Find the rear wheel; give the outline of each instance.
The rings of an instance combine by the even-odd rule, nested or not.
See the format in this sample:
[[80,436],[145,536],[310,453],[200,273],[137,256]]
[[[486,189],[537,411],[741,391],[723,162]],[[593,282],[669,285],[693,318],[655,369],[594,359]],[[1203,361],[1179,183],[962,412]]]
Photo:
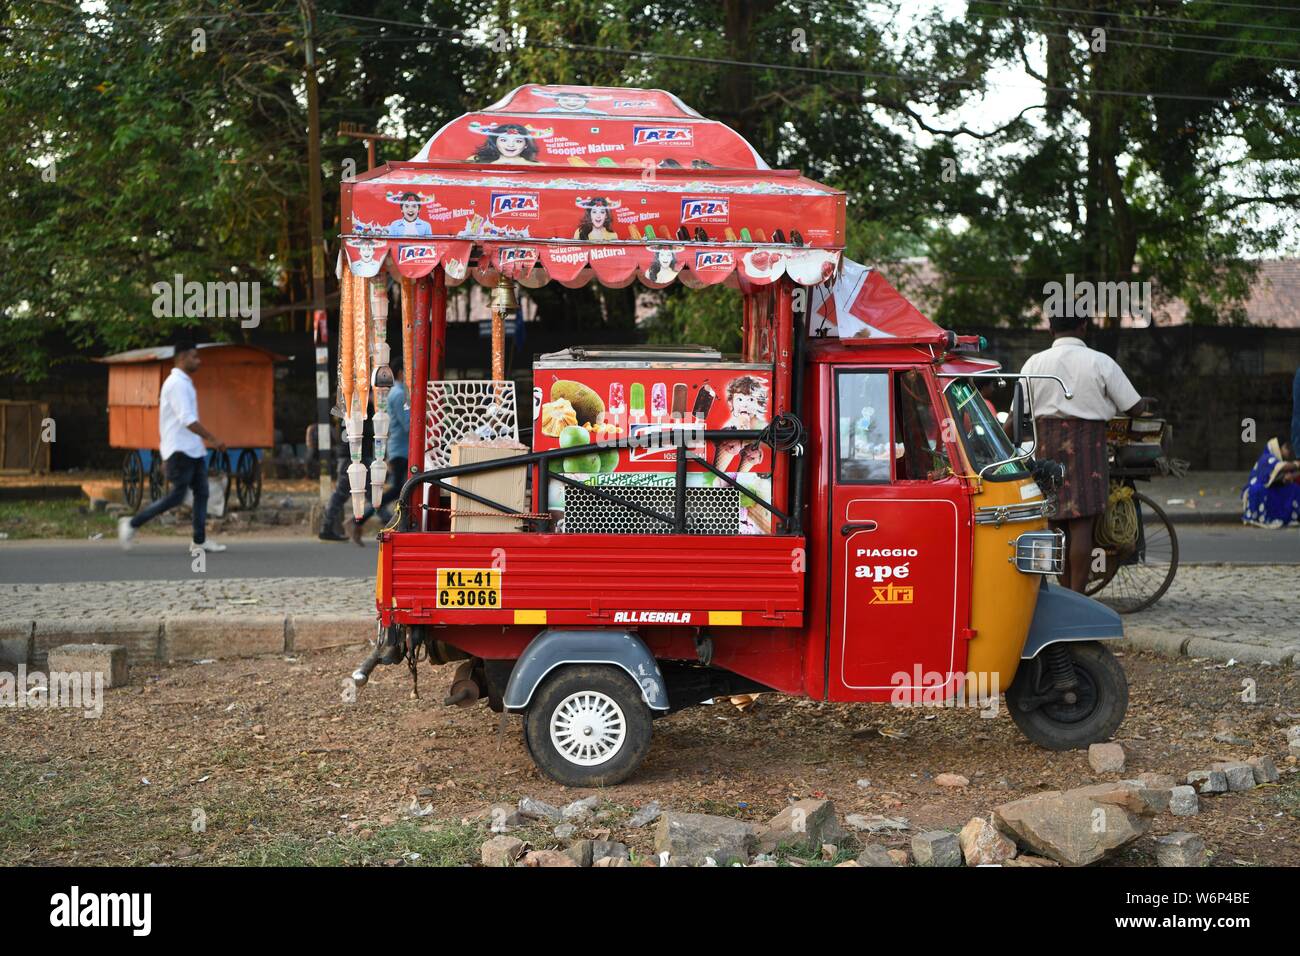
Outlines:
[[[1007,694],[1007,701],[1013,720],[1024,735],[1039,746],[1056,751],[1079,749],[1110,739],[1123,721],[1128,705],[1128,683],[1122,667],[1109,648],[1099,642],[1072,642],[1053,645],[1043,649],[1033,660],[1023,662]],[[1058,688],[1056,678],[1064,676],[1064,667],[1067,663],[1072,671],[1075,685],[1068,693]],[[1052,655],[1056,656],[1059,667],[1053,667]]]
[[651,734],[651,715],[638,686],[622,669],[606,665],[569,665],[551,672],[536,689],[524,719],[524,740],[532,758],[541,771],[559,783],[577,787],[607,786],[623,781],[637,769],[649,749]]
[[130,451],[125,455],[122,468],[122,485],[125,504],[133,512],[138,511],[143,498],[144,480],[144,470],[141,456],[138,451]]
[[262,480],[259,461],[253,450],[245,449],[240,454],[237,461],[235,480],[237,498],[242,511],[250,511],[259,507],[262,488]]

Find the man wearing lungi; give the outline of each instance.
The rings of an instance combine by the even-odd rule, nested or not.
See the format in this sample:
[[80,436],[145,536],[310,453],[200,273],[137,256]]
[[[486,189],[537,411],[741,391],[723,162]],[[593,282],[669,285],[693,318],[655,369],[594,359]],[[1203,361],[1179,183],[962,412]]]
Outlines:
[[1067,540],[1063,584],[1081,593],[1088,582],[1094,523],[1106,507],[1109,491],[1109,472],[1106,442],[1107,421],[1121,413],[1137,416],[1146,404],[1114,359],[1085,345],[1088,317],[1056,316],[1049,319],[1054,337],[1053,346],[1028,358],[1021,373],[1058,376],[1073,395],[1068,400],[1057,382],[1040,378],[1030,381],[1038,440],[1035,458],[1056,460],[1065,466],[1064,484],[1059,492],[1053,526],[1064,530]]

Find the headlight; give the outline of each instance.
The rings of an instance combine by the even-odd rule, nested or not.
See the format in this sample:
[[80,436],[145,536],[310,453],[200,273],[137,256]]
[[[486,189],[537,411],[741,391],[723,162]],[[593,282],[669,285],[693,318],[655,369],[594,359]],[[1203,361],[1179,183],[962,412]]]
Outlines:
[[1063,531],[1036,531],[1022,534],[1015,541],[1015,563],[1018,570],[1024,573],[1055,575],[1063,573],[1065,538]]

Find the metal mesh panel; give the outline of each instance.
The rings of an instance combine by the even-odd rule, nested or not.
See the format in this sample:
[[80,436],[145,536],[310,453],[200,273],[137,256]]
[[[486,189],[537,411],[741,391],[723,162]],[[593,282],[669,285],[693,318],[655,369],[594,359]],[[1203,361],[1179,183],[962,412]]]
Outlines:
[[435,380],[427,383],[425,430],[425,470],[451,466],[451,446],[463,442],[509,438],[518,441],[518,428],[515,383],[474,380]]
[[[568,487],[565,492],[564,533],[603,534],[674,534],[672,524],[659,521],[601,498],[584,488]],[[740,494],[734,488],[688,488],[686,492],[686,512],[687,534],[734,535],[739,533]],[[674,510],[674,489],[670,487],[640,487],[619,486],[601,490],[671,518]]]

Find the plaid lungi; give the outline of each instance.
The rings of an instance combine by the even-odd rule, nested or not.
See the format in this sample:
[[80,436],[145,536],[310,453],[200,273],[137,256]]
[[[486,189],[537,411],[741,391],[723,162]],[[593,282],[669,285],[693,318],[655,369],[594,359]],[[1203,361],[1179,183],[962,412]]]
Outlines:
[[1106,441],[1106,422],[1071,418],[1041,418],[1036,421],[1038,442],[1035,458],[1055,460],[1065,466],[1064,483],[1058,493],[1055,520],[1063,520],[1099,515],[1105,510],[1109,492],[1109,471]]

